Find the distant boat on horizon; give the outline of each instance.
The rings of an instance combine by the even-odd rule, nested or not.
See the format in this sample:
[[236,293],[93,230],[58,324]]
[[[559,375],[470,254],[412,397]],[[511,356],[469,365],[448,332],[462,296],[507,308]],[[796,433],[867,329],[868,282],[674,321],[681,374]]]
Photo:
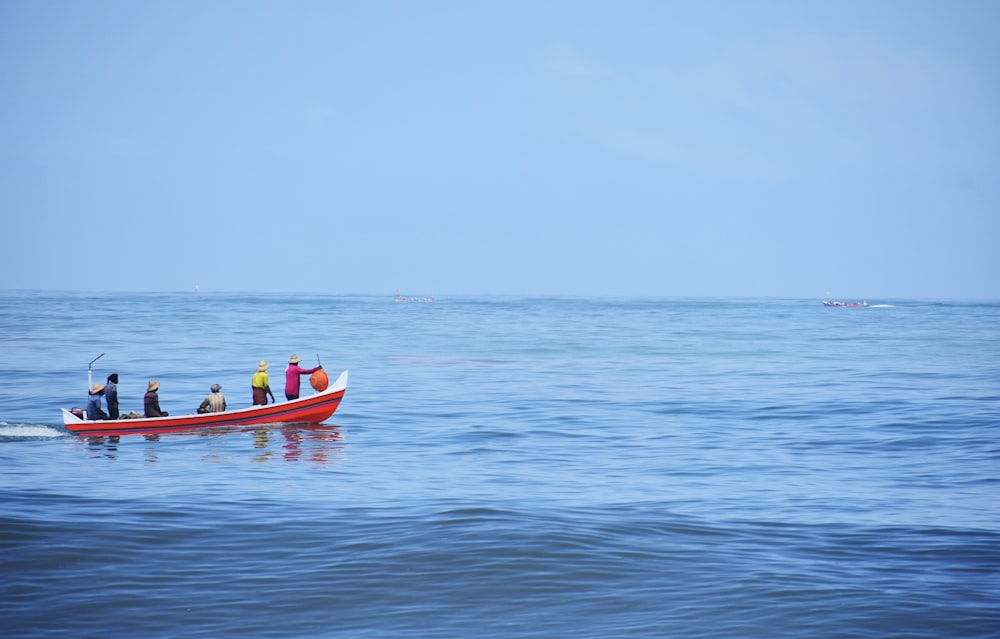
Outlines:
[[436,297],[417,298],[419,297],[409,297],[401,295],[400,291],[401,290],[397,289],[393,298],[395,302],[421,302],[432,303],[436,302]]

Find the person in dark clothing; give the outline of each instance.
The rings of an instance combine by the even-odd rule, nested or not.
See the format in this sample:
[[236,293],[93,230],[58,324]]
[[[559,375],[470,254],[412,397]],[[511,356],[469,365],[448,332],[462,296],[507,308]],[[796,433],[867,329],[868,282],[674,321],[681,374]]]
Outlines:
[[91,420],[106,420],[109,416],[103,410],[101,404],[101,399],[105,391],[105,387],[96,383],[88,393],[88,401],[86,411],[86,419]]
[[155,417],[168,416],[167,412],[160,409],[158,396],[157,392],[160,384],[155,380],[150,380],[147,391],[144,397],[144,417]]
[[119,404],[117,392],[117,385],[119,378],[117,373],[113,373],[108,376],[105,388],[105,396],[108,407],[108,412],[110,419],[119,419]]

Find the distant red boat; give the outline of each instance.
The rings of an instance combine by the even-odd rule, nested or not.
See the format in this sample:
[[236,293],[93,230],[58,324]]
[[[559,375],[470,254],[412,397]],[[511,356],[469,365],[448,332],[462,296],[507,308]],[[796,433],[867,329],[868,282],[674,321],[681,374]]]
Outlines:
[[62,409],[64,426],[74,434],[86,436],[110,436],[132,434],[147,434],[188,431],[216,427],[282,423],[301,423],[318,424],[329,418],[337,409],[345,393],[349,371],[344,371],[335,382],[322,392],[309,396],[290,401],[223,412],[162,417],[109,420],[87,420],[68,410]]

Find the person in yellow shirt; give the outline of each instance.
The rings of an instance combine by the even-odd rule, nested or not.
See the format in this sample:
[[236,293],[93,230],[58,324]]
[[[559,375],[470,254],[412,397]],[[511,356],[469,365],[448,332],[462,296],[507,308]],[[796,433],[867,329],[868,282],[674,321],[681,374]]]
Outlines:
[[266,361],[260,360],[257,371],[252,378],[253,405],[267,405],[267,396],[270,395],[271,403],[275,403],[275,398],[269,386],[269,377],[267,373],[269,366]]

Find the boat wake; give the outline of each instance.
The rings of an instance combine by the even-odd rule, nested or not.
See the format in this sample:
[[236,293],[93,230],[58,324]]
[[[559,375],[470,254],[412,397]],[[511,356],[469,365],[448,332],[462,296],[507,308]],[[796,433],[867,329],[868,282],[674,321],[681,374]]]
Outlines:
[[57,428],[50,426],[38,424],[9,424],[5,422],[0,422],[0,441],[9,440],[13,440],[61,437],[66,436],[66,432]]

